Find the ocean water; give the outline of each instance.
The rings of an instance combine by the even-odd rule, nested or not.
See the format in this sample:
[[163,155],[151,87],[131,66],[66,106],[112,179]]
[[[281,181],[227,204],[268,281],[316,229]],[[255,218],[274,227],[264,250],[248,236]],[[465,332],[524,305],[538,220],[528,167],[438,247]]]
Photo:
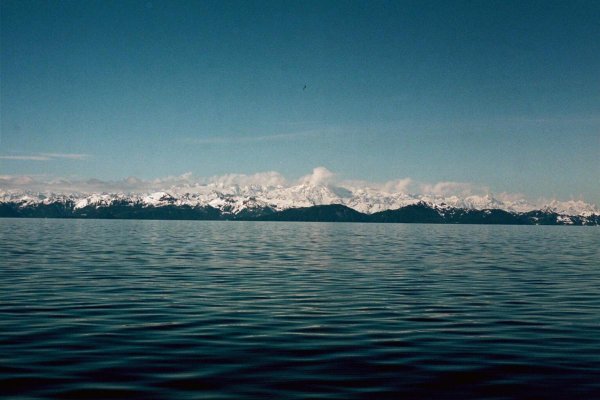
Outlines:
[[4,398],[84,398],[337,399],[552,398],[581,399],[600,398],[600,230],[595,227],[500,226],[165,221],[0,219],[0,395]]

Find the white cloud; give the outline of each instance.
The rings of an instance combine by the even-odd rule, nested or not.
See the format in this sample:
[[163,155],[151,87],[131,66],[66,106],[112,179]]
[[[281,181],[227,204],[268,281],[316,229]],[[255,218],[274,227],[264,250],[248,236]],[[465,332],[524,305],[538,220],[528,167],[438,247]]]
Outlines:
[[[217,190],[237,190],[236,186],[241,188],[255,186],[266,188],[286,188],[302,184],[328,186],[337,196],[348,197],[364,190],[374,196],[385,197],[399,195],[424,195],[431,198],[444,198],[461,204],[466,201],[472,204],[491,201],[489,188],[466,182],[445,181],[434,183],[416,182],[409,177],[380,183],[364,181],[340,180],[339,176],[325,167],[321,166],[313,169],[311,173],[296,180],[287,180],[280,172],[272,171],[249,174],[228,174],[209,177],[197,177],[190,172],[148,180],[135,177],[129,177],[119,180],[109,180],[50,177],[46,175],[0,175],[0,189],[4,191],[21,191],[67,193],[145,193],[159,191],[167,191],[175,193],[193,193]],[[554,199],[541,198],[530,202],[524,195],[516,193],[494,193],[493,199],[525,209],[531,208],[531,204],[543,205],[553,203]],[[570,199],[574,202],[583,200]]]
[[252,136],[215,136],[195,138],[188,138],[184,139],[184,142],[192,144],[240,144],[260,142],[279,141],[295,140],[295,139],[312,137],[318,135],[317,131],[312,130],[310,131],[305,131],[299,132]]
[[313,169],[312,173],[304,176],[300,178],[299,182],[303,184],[316,185],[325,185],[333,183],[336,176],[333,172],[324,167],[317,167]]
[[50,161],[58,159],[83,160],[89,158],[90,156],[89,154],[69,153],[32,153],[34,154],[22,155],[0,155],[0,159],[9,160],[36,161]]
[[470,183],[462,182],[442,181],[434,184],[424,183],[420,185],[420,189],[421,193],[437,196],[465,196],[487,192],[487,189],[478,187]]
[[409,189],[413,183],[412,179],[407,177],[407,178],[389,181],[385,183],[381,186],[381,190],[388,193],[408,193]]
[[92,157],[88,154],[74,153],[39,153],[39,155],[44,157],[48,157],[51,159],[64,159],[83,160]]
[[9,160],[14,160],[35,161],[47,161],[51,159],[51,158],[47,156],[35,155],[25,155],[21,156],[17,155],[3,155],[5,156],[0,156],[0,159]]
[[406,177],[401,179],[392,180],[384,182],[373,182],[362,180],[344,180],[338,183],[340,185],[344,187],[356,190],[360,190],[379,191],[383,193],[391,194],[398,193],[405,194],[413,192],[413,188],[415,184],[414,180],[409,177]]
[[503,192],[499,193],[494,193],[494,197],[504,202],[515,202],[521,200],[526,197],[524,196],[526,195],[519,193],[510,193]]
[[[339,176],[322,165],[313,169],[311,173],[303,176],[297,180],[287,180],[281,173],[274,171],[270,171],[251,174],[227,174],[209,177],[196,177],[190,172],[177,175],[146,180],[135,177],[129,177],[119,180],[82,179],[62,178],[49,179],[45,176],[14,176],[8,175],[0,176],[0,183],[3,188],[14,188],[38,191],[115,192],[128,192],[162,190],[168,190],[180,192],[188,191],[193,192],[195,188],[211,185],[220,188],[255,186],[270,187],[287,187],[299,184],[306,184],[316,186],[329,186],[343,188],[351,190],[366,189],[378,191],[389,194],[399,193],[404,194],[411,193],[418,193],[436,196],[466,196],[488,192],[486,188],[477,187],[470,183],[458,182],[418,183],[408,177],[381,183],[351,180],[340,180]],[[503,198],[509,199],[510,195],[502,193]]]
[[0,175],[0,188],[8,190],[25,190],[39,192],[53,192],[64,193],[77,192],[81,193],[96,192],[121,192],[125,193],[157,191],[165,190],[176,192],[193,192],[202,187],[213,186],[220,188],[228,188],[236,185],[241,187],[255,185],[269,187],[286,186],[287,182],[280,173],[273,171],[249,174],[231,174],[209,177],[196,177],[190,172],[179,175],[146,180],[135,177],[129,177],[119,180],[82,179],[62,178],[49,178],[45,176],[10,175]]
[[4,175],[0,175],[0,184],[5,187],[20,186],[29,185],[34,183],[37,181],[33,177],[29,176],[20,176]]
[[242,174],[228,174],[220,176],[215,176],[206,180],[207,183],[211,183],[221,187],[226,187],[235,185],[242,186],[250,186],[255,185],[269,187],[283,186],[287,184],[286,180],[279,172],[272,171],[271,171],[248,175]]

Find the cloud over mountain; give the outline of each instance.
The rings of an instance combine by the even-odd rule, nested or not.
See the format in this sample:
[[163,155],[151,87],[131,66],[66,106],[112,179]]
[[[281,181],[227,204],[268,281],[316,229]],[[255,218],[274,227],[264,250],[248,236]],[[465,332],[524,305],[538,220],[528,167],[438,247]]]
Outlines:
[[310,173],[297,179],[287,179],[275,170],[251,174],[230,174],[208,177],[199,177],[189,172],[180,175],[151,179],[142,179],[135,177],[109,181],[94,179],[56,178],[46,176],[0,175],[0,198],[9,199],[24,193],[37,193],[74,195],[78,198],[98,194],[117,194],[142,196],[157,193],[169,193],[174,196],[194,196],[198,201],[220,207],[226,203],[239,208],[246,207],[249,201],[278,209],[294,207],[304,207],[320,204],[342,204],[364,213],[371,213],[423,202],[461,208],[474,209],[499,208],[518,212],[546,208],[568,213],[595,213],[598,207],[580,200],[559,201],[555,199],[540,199],[533,201],[518,194],[504,193],[492,194],[489,188],[465,182],[454,182],[446,181],[434,183],[418,182],[408,177],[384,182],[373,182],[342,179],[339,175],[320,165]]
[[317,167],[313,169],[312,173],[304,176],[300,178],[300,182],[304,184],[315,186],[331,184],[334,180],[336,176],[333,172],[324,167]]
[[420,185],[420,192],[426,194],[437,196],[467,196],[475,193],[488,192],[485,188],[476,186],[470,183],[462,182],[454,182],[445,181],[432,184],[424,183]]

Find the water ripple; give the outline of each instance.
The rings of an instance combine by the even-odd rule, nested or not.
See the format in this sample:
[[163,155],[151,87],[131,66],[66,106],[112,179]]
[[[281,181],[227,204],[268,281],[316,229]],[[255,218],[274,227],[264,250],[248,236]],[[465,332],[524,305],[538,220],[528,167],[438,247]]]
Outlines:
[[0,393],[6,398],[226,398],[325,398],[329,399],[466,398],[600,398],[600,237],[596,228],[489,226],[409,225],[170,221],[17,220],[4,219],[0,223]]

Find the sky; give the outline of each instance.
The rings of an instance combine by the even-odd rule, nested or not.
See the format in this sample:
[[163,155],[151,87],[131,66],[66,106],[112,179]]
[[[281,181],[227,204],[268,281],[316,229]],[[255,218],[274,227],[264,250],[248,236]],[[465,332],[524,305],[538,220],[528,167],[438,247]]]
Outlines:
[[128,177],[147,179],[181,175],[208,176],[274,171],[295,180],[321,165],[344,179],[380,182],[405,179],[426,183],[453,182],[486,187],[495,192],[521,193],[531,198],[583,199],[600,206],[600,2],[596,1],[170,1],[52,1],[2,0],[0,7],[0,177],[8,178],[122,180]]

